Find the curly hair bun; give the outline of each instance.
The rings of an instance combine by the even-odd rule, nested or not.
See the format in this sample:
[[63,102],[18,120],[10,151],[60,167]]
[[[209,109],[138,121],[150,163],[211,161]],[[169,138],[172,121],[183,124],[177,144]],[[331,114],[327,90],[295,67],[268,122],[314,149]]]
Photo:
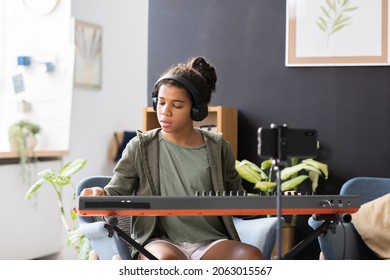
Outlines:
[[217,78],[216,72],[214,67],[208,62],[206,60],[204,57],[198,56],[199,57],[194,57],[187,62],[188,67],[189,67],[195,70],[201,74],[201,75],[206,81],[210,90],[210,91],[214,91],[216,86]]

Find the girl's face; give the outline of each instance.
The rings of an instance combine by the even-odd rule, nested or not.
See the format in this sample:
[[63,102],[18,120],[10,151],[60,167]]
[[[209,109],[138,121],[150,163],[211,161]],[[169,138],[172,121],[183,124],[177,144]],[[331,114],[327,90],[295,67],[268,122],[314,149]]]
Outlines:
[[193,128],[193,122],[190,115],[192,104],[191,100],[188,94],[185,89],[170,85],[166,84],[162,84],[159,89],[157,107],[157,114],[158,120],[163,131],[167,133],[174,133]]

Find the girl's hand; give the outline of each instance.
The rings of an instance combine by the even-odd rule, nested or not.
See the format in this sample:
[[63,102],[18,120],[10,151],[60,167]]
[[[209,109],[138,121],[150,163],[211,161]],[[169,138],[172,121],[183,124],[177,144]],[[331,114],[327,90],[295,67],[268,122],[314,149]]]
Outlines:
[[105,196],[106,194],[103,188],[99,187],[94,187],[90,188],[86,188],[81,191],[80,196]]

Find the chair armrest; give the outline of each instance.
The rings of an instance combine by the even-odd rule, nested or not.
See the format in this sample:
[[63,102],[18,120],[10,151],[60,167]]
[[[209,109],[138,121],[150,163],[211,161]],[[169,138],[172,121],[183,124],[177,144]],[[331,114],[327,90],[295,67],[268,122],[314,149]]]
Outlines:
[[98,221],[93,223],[80,223],[79,228],[82,233],[88,238],[93,248],[97,253],[100,260],[111,260],[114,255],[119,255],[122,260],[131,259],[130,250],[128,245],[114,233],[112,237],[108,237],[108,230],[103,227],[107,223],[104,221]]

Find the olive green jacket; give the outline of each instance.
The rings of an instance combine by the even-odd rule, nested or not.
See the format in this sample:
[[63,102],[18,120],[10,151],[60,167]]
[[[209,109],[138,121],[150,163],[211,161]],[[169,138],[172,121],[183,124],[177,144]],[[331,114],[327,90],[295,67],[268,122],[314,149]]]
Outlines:
[[[159,148],[158,133],[162,129],[158,128],[145,132],[137,131],[137,136],[130,140],[122,154],[121,158],[114,169],[114,174],[109,184],[105,186],[105,190],[108,195],[128,195],[151,196],[160,195],[159,180]],[[211,171],[211,175],[214,191],[242,191],[241,178],[235,168],[235,158],[230,145],[226,140],[224,140],[221,133],[200,130],[204,137]],[[132,217],[131,233],[131,237],[140,244],[144,244],[151,237],[156,225],[157,221],[156,217],[144,216]],[[239,240],[239,238],[231,217],[223,216],[222,218],[231,239]]]

